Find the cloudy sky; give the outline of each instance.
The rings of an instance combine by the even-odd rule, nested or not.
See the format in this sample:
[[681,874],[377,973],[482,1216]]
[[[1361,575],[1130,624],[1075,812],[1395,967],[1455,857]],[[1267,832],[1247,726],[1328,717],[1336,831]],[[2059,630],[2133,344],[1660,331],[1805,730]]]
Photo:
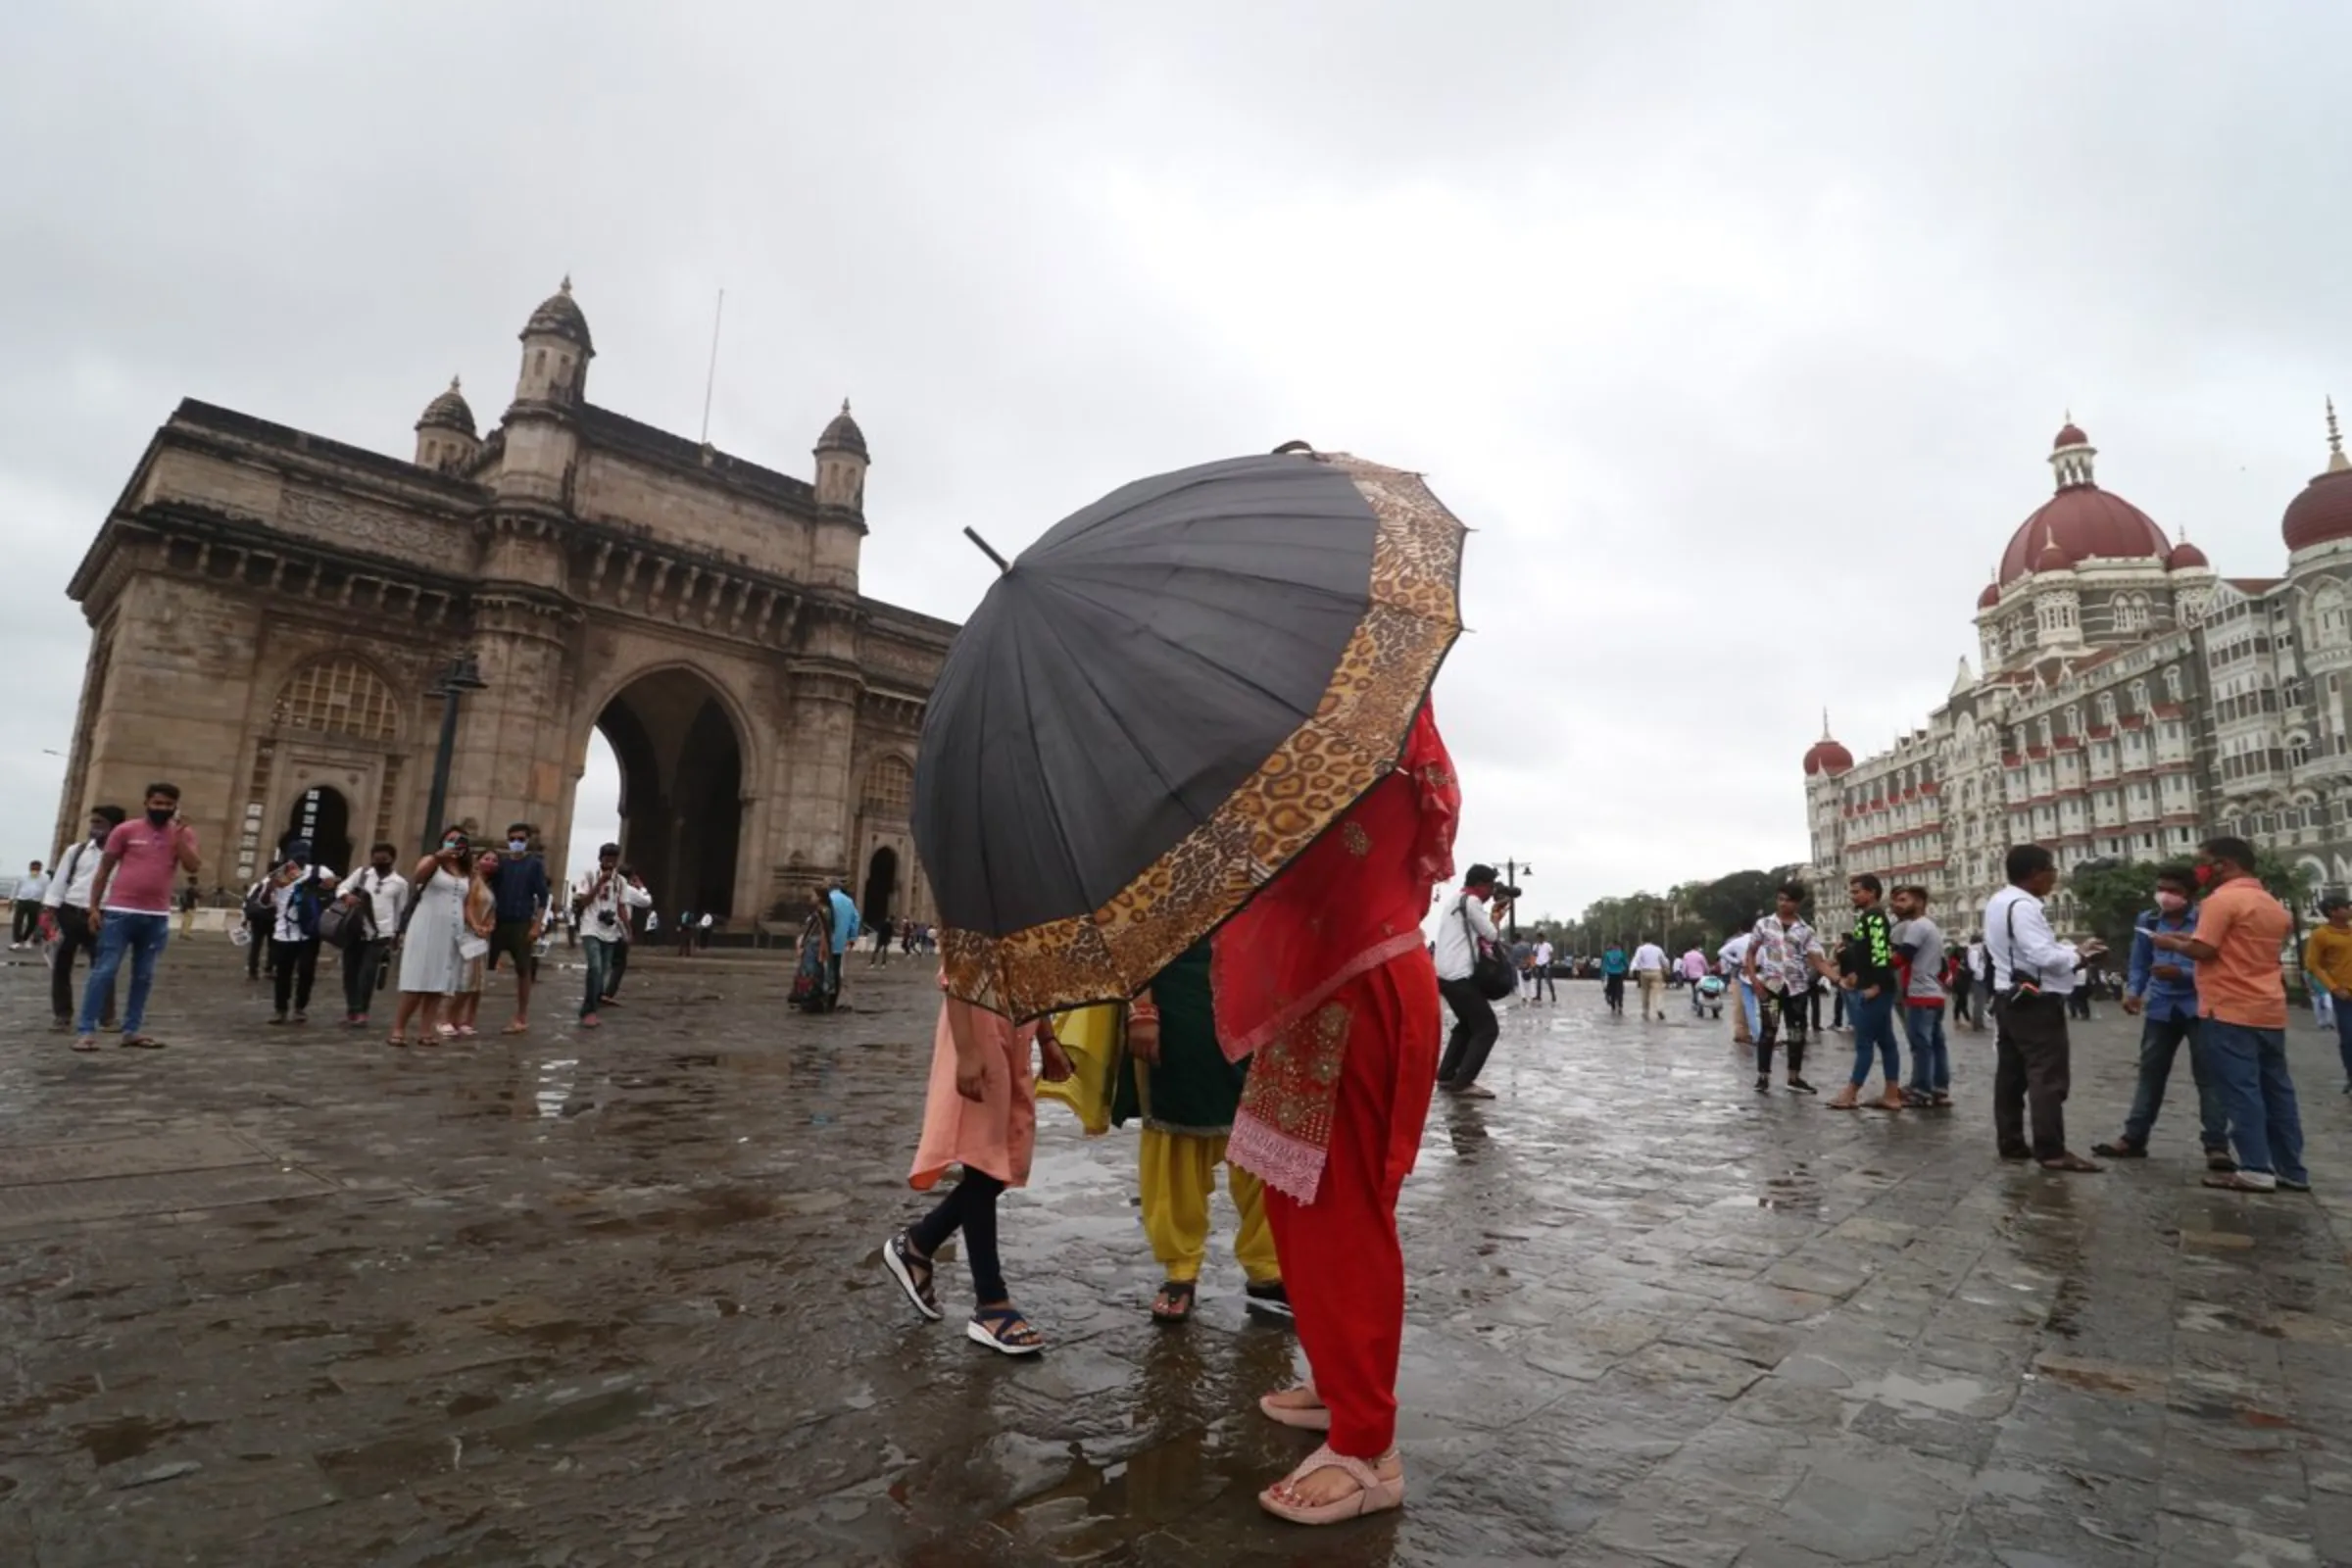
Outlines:
[[2352,395],[2352,288],[2336,197],[2350,145],[2339,102],[2352,9],[2329,3],[1808,4],[1198,3],[1182,7],[351,4],[188,1],[13,8],[0,29],[0,477],[12,678],[0,692],[0,845],[45,854],[87,638],[63,586],[153,429],[186,394],[404,456],[418,409],[457,370],[491,419],[513,384],[520,321],[565,271],[594,326],[593,401],[690,433],[699,420],[714,290],[728,291],[712,436],[724,448],[804,474],[813,435],[847,393],[875,449],[863,580],[874,596],[959,617],[989,583],[962,525],[1013,546],[1124,478],[1300,438],[1419,469],[1475,529],[1464,593],[1473,629],[1441,681],[1439,706],[1469,788],[1464,857],[1532,859],[1531,909],[1804,855],[1799,760],[1824,709],[1858,754],[1925,717],[1973,645],[1972,599],[2013,526],[2048,493],[2048,438],[2069,407],[2101,448],[2100,479],[2203,545],[2226,574],[2277,572],[2278,512],[2323,460],[2322,393]]

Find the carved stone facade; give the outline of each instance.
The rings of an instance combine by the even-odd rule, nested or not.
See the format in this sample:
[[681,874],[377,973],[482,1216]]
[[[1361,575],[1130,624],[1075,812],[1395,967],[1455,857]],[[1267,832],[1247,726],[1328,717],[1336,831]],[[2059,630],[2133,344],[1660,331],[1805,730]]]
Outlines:
[[298,830],[339,870],[380,837],[413,855],[420,844],[442,710],[435,679],[458,654],[472,653],[487,687],[462,701],[445,816],[495,835],[514,818],[539,824],[551,865],[559,865],[592,729],[603,729],[621,763],[624,854],[646,873],[661,908],[717,912],[737,923],[803,905],[816,879],[843,879],[873,916],[931,918],[932,903],[912,851],[906,790],[924,705],[956,627],[858,594],[867,446],[846,406],[818,439],[813,485],[586,403],[591,338],[567,284],[529,318],[515,401],[483,440],[455,382],[418,420],[415,461],[402,461],[196,401],[183,402],[157,433],[71,583],[93,636],[58,823],[61,842],[97,801],[134,806],[149,779],[177,781],[205,850],[205,885],[242,885]]
[[[2070,420],[2052,453],[2059,494],[2017,528],[1977,612],[1984,674],[1976,677],[1963,660],[1946,702],[1889,749],[1857,761],[1827,734],[1804,757],[1812,862],[1835,881],[1862,871],[1928,887],[1952,933],[1972,929],[1986,899],[2003,884],[2006,849],[2022,842],[2051,847],[2065,870],[2090,858],[2185,861],[2204,837],[2234,833],[2306,865],[2318,890],[2352,885],[2352,478],[2329,414],[2329,466],[2290,506],[2284,526],[2289,555],[2284,578],[2218,578],[2196,546],[2170,540],[2137,509],[2094,484],[2090,442]],[[2055,909],[2063,922],[2074,915],[2062,883]]]

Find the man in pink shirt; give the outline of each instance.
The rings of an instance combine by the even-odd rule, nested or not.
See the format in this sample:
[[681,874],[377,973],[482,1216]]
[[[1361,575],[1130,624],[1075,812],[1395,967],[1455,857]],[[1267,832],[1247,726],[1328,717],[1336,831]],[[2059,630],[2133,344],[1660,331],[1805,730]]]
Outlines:
[[98,1011],[110,997],[125,951],[131,955],[132,975],[120,1044],[129,1048],[160,1049],[166,1043],[142,1032],[143,1016],[157,962],[170,935],[174,887],[181,871],[192,874],[200,867],[195,832],[178,817],[180,791],[174,784],[159,783],[147,787],[145,816],[124,821],[108,836],[89,899],[89,922],[96,930],[97,944],[82,1002],[74,1050],[95,1052]]

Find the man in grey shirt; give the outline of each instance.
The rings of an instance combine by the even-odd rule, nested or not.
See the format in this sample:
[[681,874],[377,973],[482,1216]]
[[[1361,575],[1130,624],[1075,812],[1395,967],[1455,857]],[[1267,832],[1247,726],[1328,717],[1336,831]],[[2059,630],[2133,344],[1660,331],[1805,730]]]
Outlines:
[[1950,1106],[1948,1051],[1943,1027],[1947,998],[1941,977],[1945,944],[1939,927],[1928,914],[1929,896],[1925,887],[1907,885],[1894,888],[1889,897],[1895,922],[1889,935],[1896,956],[1908,964],[1901,1015],[1911,1048],[1912,1071],[1903,1098],[1912,1106]]

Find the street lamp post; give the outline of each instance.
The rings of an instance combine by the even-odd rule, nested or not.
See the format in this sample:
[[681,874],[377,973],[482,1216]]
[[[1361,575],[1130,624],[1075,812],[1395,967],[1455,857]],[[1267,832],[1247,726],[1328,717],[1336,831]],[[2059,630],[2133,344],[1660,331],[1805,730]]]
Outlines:
[[475,656],[468,652],[457,656],[439,676],[426,695],[443,699],[444,708],[420,848],[437,844],[437,836],[445,825],[443,819],[461,702],[465,694],[486,690],[488,683],[481,677]]

